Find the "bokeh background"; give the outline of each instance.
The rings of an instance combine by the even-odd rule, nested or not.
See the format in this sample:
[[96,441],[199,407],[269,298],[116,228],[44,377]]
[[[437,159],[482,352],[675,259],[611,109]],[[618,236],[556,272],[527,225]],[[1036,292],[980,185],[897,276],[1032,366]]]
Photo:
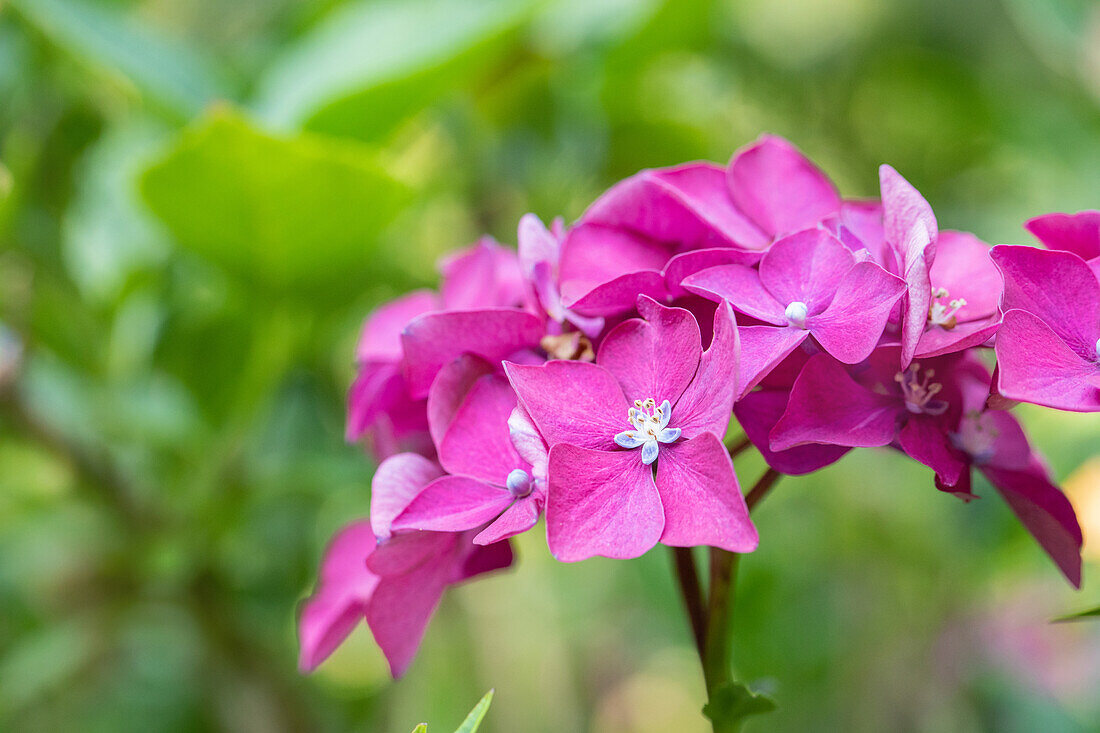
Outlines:
[[[421,720],[449,732],[487,688],[497,689],[484,732],[704,731],[702,684],[663,550],[630,562],[553,563],[538,531],[521,538],[516,569],[447,595],[407,678],[395,684],[364,628],[311,678],[296,674],[295,606],[310,591],[321,552],[332,531],[367,512],[372,463],[342,438],[342,411],[358,325],[372,306],[410,287],[434,284],[433,258],[486,232],[511,243],[523,212],[574,219],[605,186],[641,168],[703,158],[721,161],[764,130],[786,135],[831,173],[846,195],[875,195],[878,163],[889,161],[925,193],[945,227],[970,229],[992,243],[1029,241],[1020,224],[1033,214],[1100,206],[1100,9],[1089,0],[388,0],[0,0],[0,729],[15,731],[408,731]],[[891,453],[862,452],[813,477],[784,480],[758,511],[761,549],[742,563],[735,656],[739,674],[777,699],[779,711],[748,724],[753,731],[1100,731],[1100,623],[1049,625],[1047,620],[1100,601],[1100,417],[1019,411],[1080,511],[1089,542],[1084,592],[1072,592],[986,484],[969,506],[935,490],[929,472]],[[737,462],[746,483],[762,470],[750,456]]]

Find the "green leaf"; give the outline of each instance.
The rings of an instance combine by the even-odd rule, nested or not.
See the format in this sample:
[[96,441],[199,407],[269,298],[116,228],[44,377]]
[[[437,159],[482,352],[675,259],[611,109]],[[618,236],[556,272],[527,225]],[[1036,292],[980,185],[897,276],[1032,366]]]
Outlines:
[[88,65],[120,76],[176,114],[190,118],[215,99],[227,98],[228,91],[220,72],[210,60],[192,49],[159,34],[109,5],[88,3],[84,0],[8,0],[27,22],[56,44]]
[[385,278],[387,263],[373,255],[380,231],[392,219],[408,198],[408,189],[381,169],[372,150],[357,143],[300,135],[289,139],[264,133],[233,112],[222,108],[178,137],[162,159],[152,165],[141,178],[141,190],[148,205],[182,245],[239,278],[277,296],[298,293],[335,302],[360,289],[369,277]]
[[487,712],[492,700],[495,691],[491,689],[483,696],[464,721],[454,733],[476,733],[480,726]]
[[374,141],[438,97],[470,79],[497,59],[509,33],[520,25],[532,3],[528,0],[392,0],[385,2],[360,2],[338,8],[272,66],[259,84],[255,109],[266,123],[286,129],[304,125],[310,129]]
[[1100,606],[1084,611],[1067,615],[1054,619],[1054,622],[1066,622],[1084,620],[1093,617],[1100,617]]
[[747,686],[738,682],[730,682],[720,687],[711,695],[711,699],[703,708],[704,715],[714,723],[716,731],[720,730],[724,733],[732,733],[739,730],[745,719],[750,716],[770,712],[776,709],[774,701],[764,695],[752,692]]
[[424,723],[420,723],[422,724],[417,725],[411,733],[427,733],[427,725]]

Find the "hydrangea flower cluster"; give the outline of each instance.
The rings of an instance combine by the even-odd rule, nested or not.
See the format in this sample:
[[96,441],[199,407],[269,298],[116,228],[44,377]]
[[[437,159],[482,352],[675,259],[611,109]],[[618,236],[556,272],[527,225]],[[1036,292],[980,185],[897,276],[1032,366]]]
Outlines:
[[348,439],[361,440],[381,463],[373,480],[370,517],[339,532],[326,553],[318,588],[300,615],[301,667],[313,670],[364,618],[397,677],[405,671],[445,588],[513,563],[509,538],[534,528],[544,513],[549,551],[560,561],[638,557],[659,543],[674,547],[709,546],[745,554],[760,542],[725,443],[732,416],[774,472],[796,475],[817,471],[857,447],[889,447],[933,469],[936,488],[969,500],[975,468],[987,478],[1071,583],[1079,586],[1081,533],[1073,509],[1007,408],[1019,401],[1076,411],[1100,411],[1100,212],[1039,217],[1026,225],[1048,247],[989,246],[970,233],[940,230],[930,205],[895,169],[882,165],[880,200],[845,200],[822,172],[784,139],[767,135],[734,155],[728,166],[700,162],[642,172],[608,189],[572,227],[523,216],[516,251],[486,239],[443,260],[440,292],[416,291],[380,308],[366,320],[357,351],[358,375],[348,397]]

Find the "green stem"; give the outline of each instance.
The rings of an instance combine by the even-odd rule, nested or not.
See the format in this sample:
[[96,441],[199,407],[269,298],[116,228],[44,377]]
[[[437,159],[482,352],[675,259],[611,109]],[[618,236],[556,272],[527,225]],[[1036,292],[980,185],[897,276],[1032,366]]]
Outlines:
[[691,548],[685,547],[670,547],[680,591],[688,616],[697,650],[701,663],[705,658],[706,612],[703,603],[703,597],[694,555]]

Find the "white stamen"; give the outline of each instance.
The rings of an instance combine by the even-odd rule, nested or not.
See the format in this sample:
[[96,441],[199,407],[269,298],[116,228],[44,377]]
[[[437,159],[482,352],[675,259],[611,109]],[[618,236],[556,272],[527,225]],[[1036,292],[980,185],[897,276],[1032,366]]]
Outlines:
[[995,455],[995,446],[999,433],[994,424],[990,414],[974,410],[966,414],[960,422],[959,431],[950,434],[951,443],[958,449],[968,454],[976,464],[980,465],[989,461]]
[[681,429],[667,427],[671,417],[671,405],[667,399],[658,407],[653,397],[645,400],[635,400],[634,406],[628,409],[628,419],[634,429],[617,434],[614,438],[615,443],[624,448],[630,449],[642,447],[642,461],[647,465],[651,464],[658,458],[659,444],[675,442],[680,436]]
[[1096,343],[1095,351],[1097,356],[1097,359],[1100,360],[1100,339],[1098,339]]
[[906,408],[910,413],[938,415],[942,414],[948,409],[948,403],[934,398],[942,389],[942,384],[930,382],[935,375],[934,369],[926,369],[922,380],[919,376],[921,367],[917,363],[913,363],[906,371],[897,373],[894,378],[901,388]]
[[801,301],[793,301],[785,308],[785,315],[788,321],[789,325],[802,329],[806,329],[806,320],[808,316],[808,308],[807,304]]
[[930,325],[939,326],[947,330],[954,328],[958,321],[957,314],[960,309],[967,305],[967,300],[959,298],[946,301],[950,296],[948,291],[941,287],[933,291],[929,311],[928,321]]
[[514,469],[508,475],[506,481],[506,486],[510,493],[516,498],[522,498],[528,496],[532,491],[534,487],[534,482],[531,476],[523,469]]

